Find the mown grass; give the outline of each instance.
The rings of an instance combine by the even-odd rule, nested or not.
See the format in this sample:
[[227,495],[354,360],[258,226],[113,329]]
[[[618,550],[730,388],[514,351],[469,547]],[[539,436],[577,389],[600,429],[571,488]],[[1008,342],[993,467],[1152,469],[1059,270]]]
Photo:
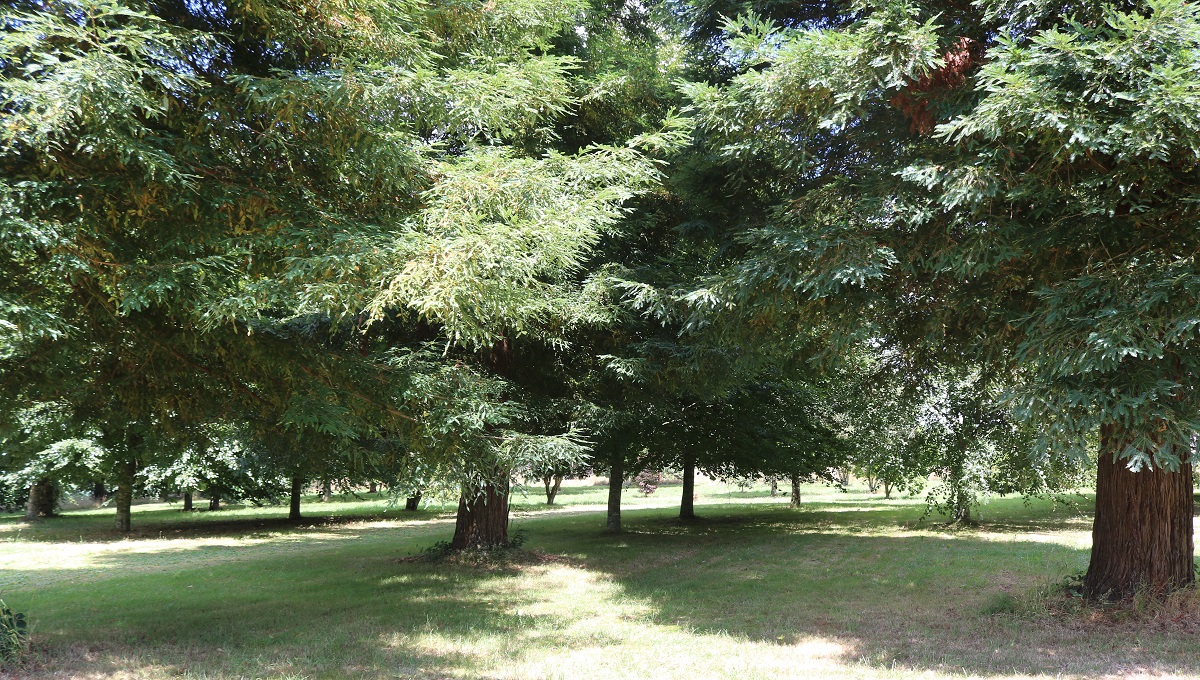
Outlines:
[[794,511],[764,491],[701,484],[698,522],[675,520],[678,487],[665,487],[648,499],[629,492],[623,536],[602,534],[604,488],[571,485],[563,490],[560,507],[546,510],[534,488],[517,506],[512,525],[527,532],[526,553],[515,561],[475,567],[408,559],[454,530],[449,506],[409,514],[378,498],[305,505],[310,520],[297,528],[282,522],[285,508],[247,508],[187,514],[162,504],[135,507],[136,536],[122,540],[110,531],[111,510],[81,511],[35,525],[0,517],[0,597],[31,616],[33,657],[13,678],[726,678],[839,677],[859,678],[1189,676],[1200,675],[1200,640],[1183,628],[1089,618],[1078,611],[1045,605],[1046,587],[1086,566],[1089,519],[1077,509],[1005,498],[986,505],[980,529],[952,530],[922,516],[920,499],[883,500],[878,496],[806,486],[804,508]]

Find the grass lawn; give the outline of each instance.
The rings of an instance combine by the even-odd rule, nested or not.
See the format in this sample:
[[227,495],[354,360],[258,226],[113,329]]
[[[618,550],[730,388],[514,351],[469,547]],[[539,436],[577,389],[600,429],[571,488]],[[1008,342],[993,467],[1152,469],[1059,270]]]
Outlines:
[[304,506],[310,520],[298,528],[282,521],[287,508],[245,508],[185,514],[165,504],[135,506],[133,537],[124,540],[111,531],[112,510],[79,511],[33,525],[13,516],[0,519],[0,596],[31,619],[34,660],[9,678],[855,678],[1200,676],[1200,638],[1183,625],[1116,620],[1046,606],[1039,591],[1086,566],[1090,519],[1076,508],[998,499],[983,507],[981,528],[955,531],[921,518],[924,502],[806,486],[803,509],[793,510],[766,490],[700,484],[697,523],[674,520],[679,487],[664,487],[648,499],[628,491],[624,535],[602,534],[604,487],[565,486],[557,508],[540,505],[536,487],[517,500],[512,528],[526,531],[529,553],[516,564],[483,568],[406,559],[454,531],[450,506],[407,513],[375,497]]

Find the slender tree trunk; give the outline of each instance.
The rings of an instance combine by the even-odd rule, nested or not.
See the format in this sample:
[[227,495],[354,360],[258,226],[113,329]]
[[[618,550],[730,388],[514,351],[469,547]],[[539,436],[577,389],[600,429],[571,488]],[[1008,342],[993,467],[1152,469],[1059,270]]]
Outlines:
[[964,468],[966,459],[965,446],[961,442],[955,445],[955,450],[959,452],[955,460],[949,465],[947,477],[950,494],[948,500],[950,506],[951,522],[955,524],[970,524],[974,521],[971,516],[971,500],[970,495],[964,487],[965,479],[965,472]]
[[131,510],[135,470],[135,465],[131,462],[118,463],[117,469],[118,479],[115,503],[116,507],[115,527],[118,531],[126,533],[131,532]]
[[372,494],[378,493],[378,483],[375,481],[370,481],[368,492]]
[[952,515],[953,521],[958,524],[970,524],[973,522],[972,513],[972,505],[970,495],[965,490],[960,487],[956,487],[953,492],[954,496]]
[[491,549],[506,546],[508,542],[508,482],[498,485],[488,484],[474,498],[468,498],[465,494],[460,500],[457,516],[455,533],[451,543],[452,549],[457,550],[472,548]]
[[771,497],[774,498],[778,496],[779,489],[778,478],[774,476],[771,476],[767,478],[768,485],[769,483]]
[[292,477],[291,482],[288,519],[291,521],[297,521],[301,519],[301,503],[304,481],[302,477]]
[[53,480],[46,478],[42,478],[31,484],[25,517],[31,520],[54,516],[55,508],[55,489]]
[[215,511],[220,510],[220,498],[218,494],[210,495],[209,502],[209,511]]
[[422,499],[422,492],[418,492],[413,496],[406,498],[405,511],[418,511],[420,503]]
[[98,504],[104,503],[107,498],[107,492],[104,481],[96,481],[91,492],[91,494],[93,501]]
[[1084,590],[1092,596],[1128,597],[1142,587],[1157,595],[1191,584],[1195,578],[1194,568],[1193,521],[1194,507],[1191,466],[1184,463],[1176,473],[1161,469],[1130,471],[1124,462],[1113,458],[1124,448],[1125,442],[1110,425],[1102,429],[1097,474],[1096,512],[1093,527],[1093,544],[1090,563],[1084,582]]
[[331,480],[325,479],[322,484],[321,497],[321,502],[331,502],[332,489]]
[[563,474],[556,474],[552,475],[547,475],[543,477],[547,500],[547,505],[554,505],[556,496],[561,486],[563,478]]
[[891,485],[889,481],[885,480],[882,481],[882,485],[885,497],[885,499],[891,499]]
[[841,469],[839,471],[840,481],[841,485],[847,487],[850,485],[851,477],[849,469]]
[[189,490],[190,491],[185,491],[183,498],[183,512],[189,512],[193,511],[194,507],[194,501],[193,492]]
[[611,533],[622,533],[621,516],[621,501],[624,479],[624,450],[619,446],[614,448],[611,462],[607,509],[607,521],[606,530]]
[[689,451],[684,454],[683,485],[680,510],[679,515],[681,519],[695,519],[694,504],[694,495],[695,459],[693,454]]
[[791,476],[791,494],[790,503],[791,507],[796,508],[800,507],[801,503],[800,480],[800,475],[794,472]]

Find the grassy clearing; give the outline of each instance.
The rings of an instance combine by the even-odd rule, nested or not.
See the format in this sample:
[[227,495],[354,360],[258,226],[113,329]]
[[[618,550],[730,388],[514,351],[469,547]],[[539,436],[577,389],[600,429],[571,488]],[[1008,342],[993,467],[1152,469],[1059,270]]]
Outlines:
[[284,508],[247,508],[186,515],[162,504],[135,507],[136,536],[121,540],[108,530],[112,511],[84,511],[32,526],[16,518],[0,519],[0,595],[32,618],[35,660],[13,678],[713,678],[846,677],[855,678],[1200,676],[1200,639],[1181,627],[1114,620],[1046,606],[1036,595],[1057,580],[1086,566],[1089,523],[1077,510],[1006,498],[983,508],[984,527],[966,532],[919,521],[924,504],[808,486],[801,511],[764,492],[704,483],[695,524],[674,520],[678,487],[665,487],[648,499],[629,493],[625,535],[601,534],[603,487],[565,487],[559,508],[545,509],[533,488],[514,514],[514,528],[527,530],[531,559],[492,569],[404,560],[454,529],[449,507],[406,513],[377,498],[305,505],[312,519],[300,528],[283,524]]

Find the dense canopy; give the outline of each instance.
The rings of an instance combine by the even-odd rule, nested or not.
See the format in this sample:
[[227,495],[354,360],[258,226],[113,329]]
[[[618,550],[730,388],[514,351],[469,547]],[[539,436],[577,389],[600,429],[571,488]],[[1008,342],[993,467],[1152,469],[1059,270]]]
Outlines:
[[132,497],[151,493],[265,501],[291,494],[293,519],[305,484],[382,482],[412,503],[432,494],[459,500],[454,549],[506,545],[510,485],[526,477],[545,481],[591,472],[610,476],[609,530],[620,531],[621,487],[646,470],[683,474],[682,518],[694,516],[690,483],[697,471],[724,479],[841,479],[849,468],[891,491],[930,492],[930,503],[963,523],[984,494],[1046,494],[1096,482],[1097,508],[1087,589],[1094,596],[1175,589],[1193,583],[1192,454],[1200,427],[1200,301],[1200,7],[1183,0],[1120,2],[855,0],[801,3],[408,0],[199,2],[140,0],[31,0],[5,4],[0,54],[0,491],[35,517],[53,515],[58,493],[115,487],[118,528],[129,530]]

